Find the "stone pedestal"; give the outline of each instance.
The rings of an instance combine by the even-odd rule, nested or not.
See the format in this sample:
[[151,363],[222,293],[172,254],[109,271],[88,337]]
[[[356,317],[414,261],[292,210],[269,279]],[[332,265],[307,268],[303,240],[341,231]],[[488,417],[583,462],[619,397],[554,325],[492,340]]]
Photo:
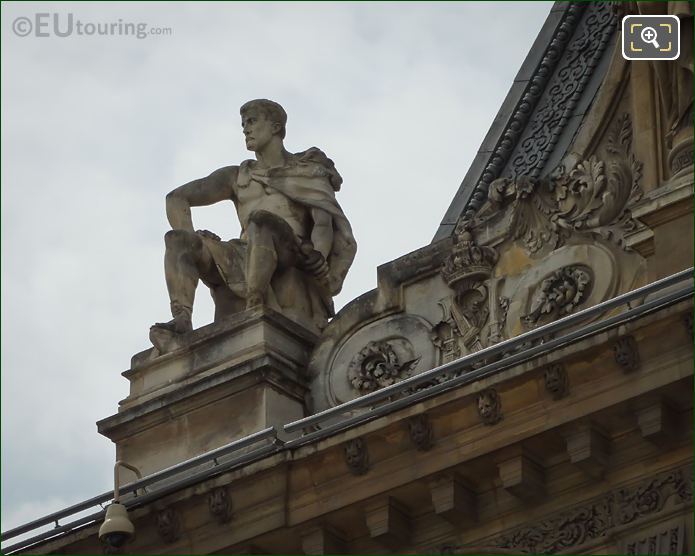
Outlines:
[[144,475],[157,471],[221,446],[272,425],[278,426],[305,416],[305,365],[317,338],[309,329],[267,308],[258,308],[241,313],[191,332],[185,338],[185,345],[173,352],[161,355],[151,348],[132,357],[131,368],[122,374],[130,381],[130,395],[120,402],[118,413],[97,423],[98,431],[116,443],[117,458],[137,466]]

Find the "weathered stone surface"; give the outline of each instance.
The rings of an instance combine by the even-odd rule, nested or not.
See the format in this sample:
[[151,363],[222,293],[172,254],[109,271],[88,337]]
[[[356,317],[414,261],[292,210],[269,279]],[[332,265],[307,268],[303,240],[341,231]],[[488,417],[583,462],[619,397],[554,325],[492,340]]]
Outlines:
[[168,354],[154,357],[152,350],[134,357],[132,368],[124,373],[131,383],[131,393],[122,403],[117,414],[98,422],[98,431],[116,442],[117,457],[135,465],[146,474],[190,458],[272,425],[279,426],[305,416],[304,399],[307,389],[303,368],[315,339],[314,334],[268,308],[255,308],[190,333],[188,345]]
[[[151,328],[150,339],[161,354],[178,347],[182,335],[192,330],[191,317],[195,290],[199,280],[210,287],[216,308],[215,320],[260,305],[265,304],[291,317],[298,317],[311,323],[317,331],[325,328],[328,318],[334,315],[332,296],[338,293],[356,252],[356,245],[350,226],[334,196],[343,182],[332,161],[316,147],[292,155],[283,145],[287,116],[280,104],[264,99],[256,99],[241,106],[242,126],[247,148],[255,153],[257,159],[218,169],[207,177],[195,180],[177,188],[167,195],[167,217],[172,228],[166,235],[165,274],[174,320],[156,324]],[[239,240],[223,241],[215,234],[206,230],[194,231],[190,207],[204,206],[230,199],[234,200],[242,231]]]

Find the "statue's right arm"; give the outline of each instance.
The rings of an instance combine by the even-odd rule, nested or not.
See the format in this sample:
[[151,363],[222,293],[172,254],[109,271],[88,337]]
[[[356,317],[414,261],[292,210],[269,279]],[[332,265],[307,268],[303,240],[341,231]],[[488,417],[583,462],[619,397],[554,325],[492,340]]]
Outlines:
[[166,197],[166,210],[167,218],[172,228],[194,232],[191,215],[191,207],[204,206],[231,199],[233,195],[233,188],[238,172],[238,166],[229,166],[218,169],[206,177],[191,181],[171,191]]

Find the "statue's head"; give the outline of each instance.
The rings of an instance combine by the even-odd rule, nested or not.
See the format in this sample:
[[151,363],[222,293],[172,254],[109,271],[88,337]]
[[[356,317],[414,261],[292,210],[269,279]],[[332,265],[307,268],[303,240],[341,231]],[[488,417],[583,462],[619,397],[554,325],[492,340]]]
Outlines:
[[285,138],[286,130],[287,114],[280,104],[266,99],[255,99],[244,104],[240,109],[243,131],[246,138],[246,145],[248,150],[257,151],[262,149],[276,136],[281,141]]

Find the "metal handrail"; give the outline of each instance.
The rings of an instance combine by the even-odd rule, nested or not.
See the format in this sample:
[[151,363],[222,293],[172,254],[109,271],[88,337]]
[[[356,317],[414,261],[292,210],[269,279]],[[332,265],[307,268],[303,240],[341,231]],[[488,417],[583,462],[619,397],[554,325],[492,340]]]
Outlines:
[[[170,493],[194,484],[202,480],[210,478],[214,475],[218,475],[280,451],[282,448],[280,444],[273,444],[264,446],[218,466],[201,471],[170,484],[153,492],[132,498],[127,501],[121,502],[128,508],[139,507],[153,500],[163,497]],[[102,519],[107,511],[102,511],[80,518],[72,522],[54,528],[3,549],[3,553],[10,553],[30,546],[81,526],[90,524]]]
[[306,434],[299,438],[286,442],[285,449],[292,449],[359,424],[374,420],[392,412],[420,401],[484,378],[505,369],[536,358],[556,349],[658,310],[672,304],[693,297],[693,286],[671,293],[609,318],[586,326],[562,336],[532,347],[461,375],[450,378],[445,381],[414,392],[368,411],[345,419],[318,430]]
[[530,342],[577,324],[584,320],[609,310],[642,298],[661,289],[693,277],[693,267],[636,289],[542,326],[437,367],[360,397],[343,403],[310,416],[284,425],[283,430],[288,433],[314,426],[329,418],[338,416],[350,410],[365,407],[402,393],[405,390],[430,381],[448,372],[455,372],[491,357],[501,354],[523,343]]
[[[275,442],[280,442],[277,438],[277,429],[273,426],[262,430],[213,450],[192,458],[170,467],[149,475],[144,478],[119,488],[121,495],[131,493],[199,465],[210,462],[261,441],[270,438]],[[61,519],[92,507],[112,500],[115,492],[112,490],[43,517],[2,533],[0,539],[4,541],[42,526],[57,522]]]
[[[412,404],[420,400],[480,379],[517,364],[622,323],[630,321],[692,296],[692,285],[641,304],[626,311],[524,350],[469,372],[399,398],[362,414],[344,419],[327,427],[284,443],[278,439],[276,427],[268,428],[155,473],[122,488],[121,492],[136,494],[124,503],[127,507],[136,507],[196,482],[285,450],[291,449]],[[349,410],[389,398],[405,390],[429,381],[447,372],[462,370],[477,362],[576,324],[589,317],[637,300],[641,302],[649,295],[693,277],[693,269],[690,268],[554,322],[418,375],[394,385],[301,420],[285,425],[283,430],[291,432],[341,414]],[[51,523],[56,523],[56,527],[41,534],[3,549],[6,554],[102,518],[104,510],[61,526],[58,520],[112,500],[114,492],[110,491],[3,533],[1,537],[2,541]],[[137,495],[138,490],[208,462],[218,462],[214,466],[197,472],[151,492]],[[216,459],[271,437],[273,442],[221,464]]]

